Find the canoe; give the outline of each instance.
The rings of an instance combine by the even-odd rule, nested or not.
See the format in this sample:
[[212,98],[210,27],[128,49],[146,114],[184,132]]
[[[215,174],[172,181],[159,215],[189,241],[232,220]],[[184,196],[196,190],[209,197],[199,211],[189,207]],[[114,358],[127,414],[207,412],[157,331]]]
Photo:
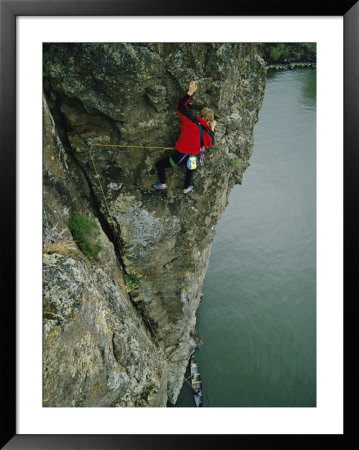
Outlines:
[[202,385],[197,361],[194,355],[191,358],[190,366],[191,378],[191,383],[194,393],[194,400],[197,407],[201,407],[202,405]]

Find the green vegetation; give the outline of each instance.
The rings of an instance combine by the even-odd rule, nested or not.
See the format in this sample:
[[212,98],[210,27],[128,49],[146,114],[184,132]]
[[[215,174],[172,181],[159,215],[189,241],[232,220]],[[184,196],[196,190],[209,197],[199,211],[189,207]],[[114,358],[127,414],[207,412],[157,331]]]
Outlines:
[[228,157],[227,160],[230,165],[234,168],[238,169],[241,165],[242,161],[241,158],[232,158]]
[[102,249],[100,242],[101,241],[93,242],[100,233],[99,227],[94,220],[88,217],[77,214],[70,219],[69,224],[69,228],[71,232],[76,243],[83,254],[87,257],[91,257],[96,258],[98,254]]
[[316,43],[307,43],[303,45],[307,48],[308,53],[316,54]]
[[283,59],[287,59],[289,55],[289,50],[287,46],[283,43],[279,43],[278,45],[271,50],[270,55],[271,60],[275,62],[282,61]]
[[305,43],[264,43],[259,45],[263,57],[267,64],[278,64],[301,63],[316,63],[316,42],[307,42]]
[[139,275],[137,273],[134,273],[130,274],[126,274],[124,275],[124,279],[127,291],[130,292],[137,288],[142,284],[143,280],[143,278]]

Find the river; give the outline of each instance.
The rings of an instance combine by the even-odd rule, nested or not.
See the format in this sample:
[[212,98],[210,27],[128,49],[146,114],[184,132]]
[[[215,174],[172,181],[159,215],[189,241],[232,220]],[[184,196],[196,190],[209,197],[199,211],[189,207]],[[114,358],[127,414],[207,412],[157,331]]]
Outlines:
[[[254,132],[254,148],[250,166],[244,175],[242,185],[234,188],[230,195],[229,204],[217,226],[210,262],[204,283],[203,296],[197,315],[197,329],[204,343],[196,352],[203,384],[203,407],[316,407],[316,72],[310,68],[273,72],[268,72],[264,100]],[[185,382],[175,407],[193,407],[194,403],[190,387]]]

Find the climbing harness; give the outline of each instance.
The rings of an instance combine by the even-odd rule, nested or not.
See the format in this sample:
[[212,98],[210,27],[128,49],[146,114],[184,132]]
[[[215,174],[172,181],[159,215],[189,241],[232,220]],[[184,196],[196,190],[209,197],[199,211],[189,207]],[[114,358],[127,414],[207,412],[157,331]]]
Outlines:
[[203,136],[203,132],[202,125],[199,121],[198,126],[199,124],[200,140],[200,165],[203,166],[204,164],[204,156],[205,150]]
[[175,163],[175,162],[172,158],[171,156],[169,159],[169,161],[172,166],[175,167],[181,163],[185,158],[188,154],[184,154],[182,158],[177,162],[179,163]]
[[200,152],[200,165],[202,166],[204,165],[204,161],[205,149],[204,147],[201,147]]
[[197,159],[194,155],[186,153],[187,154],[184,154],[180,160],[176,163],[175,162],[171,156],[169,159],[169,161],[172,166],[173,167],[175,167],[178,166],[188,155],[189,157],[187,161],[186,166],[188,170],[195,170],[197,167]]
[[[174,167],[178,166],[183,161],[185,157],[189,155],[189,157],[187,161],[186,166],[188,170],[195,170],[197,167],[197,158],[194,154],[187,153],[183,155],[183,157],[176,163],[171,156],[169,159],[170,164]],[[203,135],[203,130],[202,125],[199,121],[195,121],[199,127],[200,139],[200,165],[203,166],[204,164],[204,155],[205,151]]]

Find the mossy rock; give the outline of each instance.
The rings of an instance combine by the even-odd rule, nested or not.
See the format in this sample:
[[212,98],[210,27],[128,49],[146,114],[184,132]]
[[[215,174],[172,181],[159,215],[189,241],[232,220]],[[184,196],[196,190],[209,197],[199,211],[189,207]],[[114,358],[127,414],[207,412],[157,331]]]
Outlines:
[[88,217],[78,214],[76,214],[70,219],[69,224],[69,228],[71,232],[76,243],[83,254],[87,257],[92,258],[96,258],[101,250],[102,250],[102,246],[99,240],[94,242],[99,235],[100,231],[98,226],[94,220]]

